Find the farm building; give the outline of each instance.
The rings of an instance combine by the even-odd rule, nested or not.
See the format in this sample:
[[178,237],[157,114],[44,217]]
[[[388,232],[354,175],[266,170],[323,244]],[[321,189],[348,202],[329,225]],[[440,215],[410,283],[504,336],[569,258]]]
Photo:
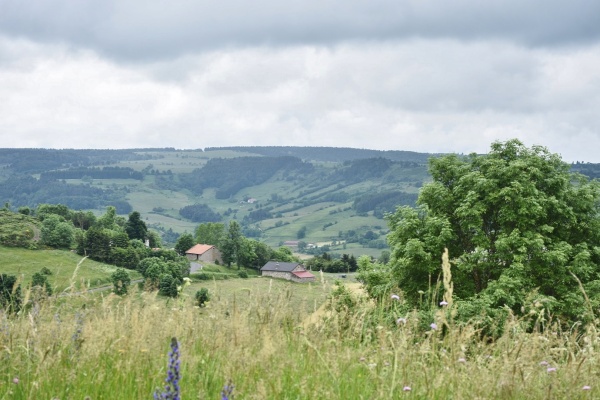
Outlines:
[[261,268],[261,276],[268,276],[290,280],[296,282],[310,282],[315,280],[315,276],[304,268],[303,264],[295,263],[272,261],[270,261]]
[[202,244],[197,244],[185,252],[187,258],[191,261],[195,261],[209,263],[222,263],[222,257],[220,251],[216,247],[212,245]]

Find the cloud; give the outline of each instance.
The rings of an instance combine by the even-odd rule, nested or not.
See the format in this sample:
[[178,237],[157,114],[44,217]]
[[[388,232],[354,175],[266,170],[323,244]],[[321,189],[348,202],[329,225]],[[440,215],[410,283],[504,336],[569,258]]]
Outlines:
[[463,0],[453,1],[431,0],[372,0],[367,2],[352,0],[292,0],[288,1],[262,0],[249,1],[235,0],[205,1],[183,0],[174,2],[137,0],[92,0],[84,2],[65,0],[36,0],[25,2],[14,0],[0,0],[0,34],[42,42],[61,43],[90,49],[116,60],[157,60],[225,48],[301,45],[330,46],[350,41],[379,41],[421,38],[432,40],[445,39],[466,41],[501,40],[528,47],[550,47],[560,45],[587,44],[600,39],[600,3],[594,0],[548,0],[543,2],[535,0]]
[[211,51],[152,63],[116,63],[88,50],[77,50],[65,44],[45,44],[0,39],[0,124],[0,139],[5,147],[103,148],[161,147],[194,148],[247,145],[306,145],[410,150],[428,152],[487,152],[492,141],[520,137],[527,145],[542,144],[569,160],[600,161],[595,149],[600,145],[597,111],[600,107],[600,44],[584,48],[528,49],[501,41],[464,42],[457,40],[418,39],[402,41],[346,43],[335,46],[252,47]]

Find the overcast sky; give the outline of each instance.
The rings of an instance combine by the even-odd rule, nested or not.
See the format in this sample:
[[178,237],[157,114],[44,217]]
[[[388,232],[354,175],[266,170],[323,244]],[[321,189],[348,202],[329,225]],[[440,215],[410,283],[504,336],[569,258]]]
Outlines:
[[600,0],[316,0],[230,0],[208,1],[93,0],[0,0],[0,147],[103,148],[166,147],[188,149],[218,146],[328,146],[428,152],[487,152],[492,141],[519,138],[527,145],[544,145],[567,161],[600,162]]

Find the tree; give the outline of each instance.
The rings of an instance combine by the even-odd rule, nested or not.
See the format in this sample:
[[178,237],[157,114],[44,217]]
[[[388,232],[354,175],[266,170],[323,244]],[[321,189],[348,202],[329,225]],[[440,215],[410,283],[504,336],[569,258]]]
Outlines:
[[125,226],[125,231],[129,237],[129,239],[138,239],[144,241],[146,240],[148,229],[145,223],[141,218],[140,212],[134,211],[129,214],[129,218]]
[[42,243],[48,246],[58,248],[69,248],[73,242],[74,236],[74,231],[73,226],[70,222],[66,222],[63,218],[55,214],[47,214],[42,224],[41,233],[41,239]]
[[[222,255],[224,263],[229,266],[233,263],[237,263],[238,259],[243,243],[244,236],[241,233],[241,228],[238,222],[234,220],[231,220],[225,238],[220,248]],[[238,268],[240,267],[238,263]]]
[[196,243],[208,244],[220,247],[222,243],[225,238],[225,226],[223,223],[219,223],[207,222],[199,225],[196,229],[195,235]]
[[123,295],[127,294],[129,285],[131,284],[131,279],[129,275],[125,269],[121,268],[118,268],[112,273],[111,278],[114,286],[113,290],[115,294],[119,295]]
[[160,235],[156,232],[150,229],[147,233],[147,237],[149,242],[149,246],[152,248],[160,248],[162,245],[162,243]]
[[517,140],[493,143],[490,153],[482,156],[474,154],[467,157],[451,155],[430,159],[430,171],[434,181],[421,188],[417,208],[402,207],[387,218],[391,229],[388,239],[392,251],[390,264],[397,284],[404,291],[408,301],[417,305],[420,291],[427,291],[441,272],[440,257],[446,246],[453,261],[454,295],[460,299],[472,301],[491,309],[509,307],[516,313],[520,313],[532,292],[548,310],[573,319],[581,319],[586,312],[585,302],[578,286],[579,279],[594,305],[600,304],[600,222],[598,211],[600,188],[598,183],[570,172],[570,166],[541,146],[527,148]]
[[106,209],[106,213],[97,219],[95,225],[99,226],[99,227],[107,229],[114,230],[118,229],[116,210],[115,206],[108,206]]
[[192,235],[188,233],[183,233],[178,239],[175,245],[175,250],[179,255],[184,256],[186,251],[193,247],[196,243],[193,236]]

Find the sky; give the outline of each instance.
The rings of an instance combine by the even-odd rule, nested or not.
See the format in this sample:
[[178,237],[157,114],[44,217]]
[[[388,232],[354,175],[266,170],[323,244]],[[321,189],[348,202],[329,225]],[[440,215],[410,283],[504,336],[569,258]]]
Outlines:
[[600,0],[318,0],[221,0],[217,1],[95,0],[0,0],[0,148],[140,148],[173,147],[184,150],[220,146],[326,146],[439,153],[486,153],[493,142],[519,138],[526,146],[543,145],[567,161],[600,162]]

